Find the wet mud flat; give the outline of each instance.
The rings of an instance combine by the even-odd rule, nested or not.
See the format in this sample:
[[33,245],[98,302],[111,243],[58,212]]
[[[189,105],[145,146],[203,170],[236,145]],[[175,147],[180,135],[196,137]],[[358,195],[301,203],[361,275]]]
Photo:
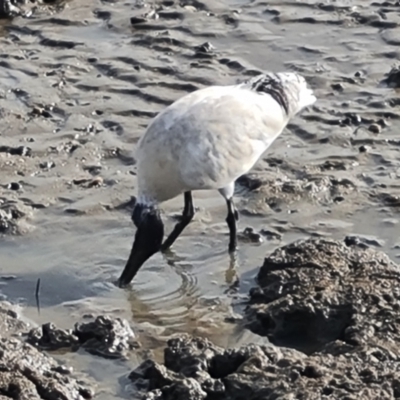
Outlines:
[[[114,2],[93,0],[85,2],[13,2],[15,18],[1,21],[0,54],[0,214],[1,296],[23,306],[23,315],[41,328],[30,335],[30,342],[95,380],[97,399],[127,398],[141,395],[146,386],[155,399],[190,390],[180,382],[186,379],[200,398],[226,398],[238,384],[246,386],[242,372],[249,368],[273,390],[277,384],[311,394],[315,384],[317,395],[343,399],[365,389],[365,398],[396,398],[396,336],[380,337],[380,329],[392,330],[380,316],[395,320],[396,295],[389,301],[380,288],[381,280],[392,289],[398,256],[399,160],[398,129],[399,125],[398,74],[392,69],[399,57],[399,7],[395,1],[288,2],[276,1],[198,1]],[[310,83],[319,99],[316,105],[295,119],[249,175],[237,180],[236,195],[240,214],[241,244],[236,265],[225,253],[227,237],[224,202],[217,193],[195,193],[197,214],[169,257],[156,256],[141,272],[131,290],[121,291],[113,283],[126,261],[134,232],[130,219],[136,182],[133,148],[151,118],[177,98],[204,85],[235,83],[265,70],[298,70]],[[141,348],[123,344],[124,357],[111,358],[95,340],[101,351],[93,355],[88,344],[81,343],[74,324],[102,314],[126,320]],[[296,257],[289,268],[285,262],[267,261],[277,270],[271,276],[265,263],[278,248],[307,237],[329,242],[321,245],[343,262],[335,264],[323,259],[316,244],[297,245],[284,251],[303,254],[309,261]],[[219,371],[207,364],[188,372],[181,363],[183,348],[190,354],[199,347],[210,350],[212,363],[232,349],[232,369]],[[183,204],[180,198],[164,205],[163,218],[170,229]],[[371,249],[378,249],[391,257],[384,268],[383,255],[370,262],[386,270],[367,274]],[[304,332],[295,340],[296,321],[306,320],[316,332]],[[41,315],[36,312],[34,292],[37,279],[41,279]],[[348,278],[361,293],[370,290],[370,297],[357,297],[344,285]],[[350,269],[360,255],[360,285]],[[372,308],[370,326],[365,319],[369,312],[358,309],[360,299]],[[180,339],[167,343],[174,335],[184,333],[206,339]],[[164,347],[176,353],[176,360],[164,359]],[[286,398],[288,391],[274,392],[271,398]],[[366,253],[350,250],[355,246],[370,249]],[[307,367],[316,363],[323,369],[316,372]],[[370,372],[361,372],[361,363],[370,365]],[[295,297],[303,308],[292,309]],[[322,282],[317,284],[307,281],[314,276]],[[144,359],[148,363],[136,370]]]

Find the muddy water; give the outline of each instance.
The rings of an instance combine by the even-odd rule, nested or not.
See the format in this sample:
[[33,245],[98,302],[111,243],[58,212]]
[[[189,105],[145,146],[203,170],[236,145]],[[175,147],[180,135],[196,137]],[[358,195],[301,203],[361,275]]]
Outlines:
[[[165,2],[156,19],[149,19],[148,24],[131,26],[130,17],[143,15],[162,3],[103,1],[69,2],[60,11],[38,10],[30,19],[18,18],[2,27],[0,77],[1,145],[31,147],[31,158],[0,153],[0,198],[4,204],[11,202],[25,213],[15,228],[20,235],[6,234],[0,242],[2,276],[14,278],[1,281],[1,292],[10,299],[26,305],[25,316],[38,324],[51,320],[61,327],[69,327],[84,315],[107,312],[129,319],[138,332],[143,348],[158,358],[165,339],[179,331],[208,336],[221,346],[257,339],[225,321],[227,317],[239,311],[265,254],[283,243],[311,235],[324,235],[339,238],[349,234],[359,234],[397,258],[399,155],[397,93],[379,83],[398,57],[398,6],[367,1],[209,1],[189,3]],[[267,69],[300,71],[310,81],[320,102],[294,121],[253,171],[265,184],[259,191],[251,192],[238,185],[237,205],[241,211],[240,228],[270,229],[281,234],[281,239],[264,239],[260,245],[242,241],[237,260],[231,260],[226,251],[228,239],[223,198],[212,192],[195,193],[197,215],[168,256],[156,255],[139,273],[131,290],[119,290],[113,283],[121,271],[132,244],[134,229],[130,219],[129,199],[135,194],[136,179],[132,150],[152,116],[186,92],[211,84],[228,84]],[[100,360],[82,353],[61,356],[99,381],[99,400],[126,397],[124,374],[141,360],[135,353],[128,363]],[[175,199],[162,206],[167,229],[172,229],[175,216],[182,208],[182,199]],[[363,129],[353,133],[360,122],[367,127],[383,118],[387,125],[379,134]],[[213,55],[197,57],[194,48],[208,40],[215,48]],[[34,292],[37,279],[41,278],[41,315],[35,309]],[[12,181],[20,184],[19,191],[6,188]]]

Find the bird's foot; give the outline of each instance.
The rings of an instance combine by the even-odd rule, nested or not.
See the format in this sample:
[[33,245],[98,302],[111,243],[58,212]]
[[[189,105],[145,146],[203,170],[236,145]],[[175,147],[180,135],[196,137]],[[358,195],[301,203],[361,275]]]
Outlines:
[[166,254],[164,253],[169,253],[173,250],[171,250],[171,246],[164,242],[161,247],[160,252]]

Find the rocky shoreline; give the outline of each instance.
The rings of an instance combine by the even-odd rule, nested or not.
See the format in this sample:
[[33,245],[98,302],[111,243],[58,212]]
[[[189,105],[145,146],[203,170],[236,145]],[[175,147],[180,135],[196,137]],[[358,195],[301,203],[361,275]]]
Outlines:
[[[400,321],[398,317],[400,294],[400,268],[383,253],[375,250],[358,238],[348,237],[342,242],[329,239],[315,239],[301,240],[279,248],[266,257],[257,277],[258,286],[251,289],[249,303],[239,324],[270,340],[268,345],[249,344],[238,348],[226,349],[216,346],[207,339],[183,335],[170,339],[164,352],[164,363],[160,364],[149,358],[128,375],[132,388],[144,400],[239,400],[245,398],[251,400],[302,399],[400,399]],[[75,351],[80,347],[95,356],[129,359],[129,353],[136,350],[139,345],[127,321],[100,315],[89,322],[79,323],[72,330],[61,330],[52,324],[30,329],[10,304],[3,302],[0,306],[0,325],[2,334],[0,338],[0,399],[88,399],[94,396],[93,382],[87,383],[75,376],[67,366],[62,365],[37,349]]]
[[400,295],[400,268],[385,255],[351,237],[342,242],[324,239],[302,240],[277,249],[266,258],[258,274],[258,286],[251,291],[244,324],[257,333],[270,338],[271,346],[250,345],[232,349],[222,349],[203,339],[186,336],[170,340],[164,354],[164,365],[148,360],[129,375],[133,384],[149,393],[143,395],[144,400],[261,400],[294,399],[312,400],[323,399],[400,399],[400,333],[398,315]]

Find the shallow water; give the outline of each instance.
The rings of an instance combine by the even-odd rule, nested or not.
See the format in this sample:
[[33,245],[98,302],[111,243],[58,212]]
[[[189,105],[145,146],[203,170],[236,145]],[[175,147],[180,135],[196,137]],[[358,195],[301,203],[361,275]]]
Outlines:
[[[142,345],[159,358],[163,343],[173,333],[186,332],[207,336],[222,346],[257,339],[224,320],[234,312],[239,312],[265,254],[282,244],[311,235],[325,235],[339,239],[348,234],[357,234],[376,240],[394,260],[400,252],[396,247],[398,218],[396,206],[385,201],[385,194],[398,195],[399,147],[396,141],[399,124],[397,106],[387,103],[399,94],[380,86],[379,82],[398,56],[398,8],[362,1],[323,2],[319,1],[208,1],[193,3],[197,8],[168,7],[145,29],[130,25],[129,18],[149,10],[139,8],[139,1],[106,2],[92,0],[84,3],[72,1],[60,12],[49,16],[45,10],[29,19],[17,18],[5,27],[1,39],[0,72],[1,144],[16,146],[22,144],[32,147],[33,157],[27,158],[0,154],[0,185],[19,181],[23,189],[17,192],[0,187],[0,199],[14,200],[24,205],[41,204],[43,208],[31,209],[22,235],[1,238],[1,275],[16,278],[1,281],[1,292],[10,299],[26,305],[25,316],[36,323],[51,321],[62,327],[70,327],[84,315],[108,312],[128,319],[138,333]],[[271,148],[254,170],[262,177],[302,179],[305,169],[316,175],[350,179],[356,188],[338,204],[328,192],[300,199],[282,194],[283,206],[250,217],[252,194],[238,187],[237,203],[241,211],[240,228],[273,228],[282,232],[282,240],[266,240],[260,245],[242,243],[235,263],[226,252],[228,241],[224,200],[215,192],[202,192],[194,195],[197,214],[168,257],[156,255],[142,268],[131,289],[119,290],[113,283],[120,273],[131,248],[134,233],[129,207],[118,207],[135,194],[134,162],[132,156],[134,145],[152,116],[171,102],[187,92],[206,85],[231,83],[262,70],[297,70],[307,77],[319,98],[316,107],[297,118]],[[61,356],[79,369],[86,371],[99,382],[99,399],[128,397],[123,376],[141,361],[134,353],[128,362],[101,360],[80,352]],[[346,112],[356,113],[367,120],[385,117],[389,124],[379,135],[363,130],[354,136],[354,128],[327,123],[342,118]],[[183,200],[178,198],[163,205],[168,230],[173,228],[173,215],[180,212]],[[193,48],[209,40],[215,47],[215,58],[195,58]],[[72,183],[74,179],[91,178],[94,165],[105,184],[99,188]],[[37,314],[34,293],[38,277],[41,281],[41,314]],[[320,167],[327,161],[341,162],[346,167],[322,171]],[[35,107],[40,109],[54,103],[49,116],[30,114]],[[55,162],[55,167],[48,170],[38,167],[42,161]],[[270,166],[268,158],[285,160],[281,166]],[[360,153],[358,147],[366,143],[372,148],[366,153]],[[343,83],[343,91],[332,90],[332,83]],[[354,78],[355,71],[361,71],[361,79]],[[238,278],[238,290],[232,290]]]

